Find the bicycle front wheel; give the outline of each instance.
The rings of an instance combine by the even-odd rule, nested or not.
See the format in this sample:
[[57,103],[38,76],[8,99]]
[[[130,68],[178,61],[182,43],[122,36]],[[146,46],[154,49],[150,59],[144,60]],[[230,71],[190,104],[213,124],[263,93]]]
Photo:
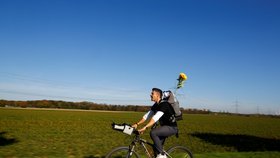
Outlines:
[[193,156],[190,150],[187,148],[183,146],[174,146],[167,150],[168,155],[169,154],[168,156],[171,158],[193,158]]
[[129,147],[118,147],[114,149],[106,155],[106,158],[139,158],[138,154],[136,152],[132,151],[130,151]]

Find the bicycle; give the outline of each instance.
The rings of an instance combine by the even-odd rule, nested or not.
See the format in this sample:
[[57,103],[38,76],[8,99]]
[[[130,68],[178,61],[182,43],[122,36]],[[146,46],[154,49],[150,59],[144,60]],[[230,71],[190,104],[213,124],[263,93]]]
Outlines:
[[[150,153],[146,145],[151,146],[149,147],[153,148],[153,144],[140,137],[140,133],[129,125],[124,123],[125,124],[117,124],[113,123],[112,125],[114,130],[121,131],[124,133],[131,135],[133,134],[135,136],[129,146],[123,146],[115,148],[109,152],[106,156],[106,158],[124,158],[122,157],[129,158],[140,158],[139,154],[137,153],[136,148],[137,144],[144,149],[145,153],[148,157],[149,158],[155,158],[155,155]],[[177,145],[176,145],[172,147],[165,151],[166,150],[163,151],[166,155],[169,158],[193,158],[192,152],[186,147]]]

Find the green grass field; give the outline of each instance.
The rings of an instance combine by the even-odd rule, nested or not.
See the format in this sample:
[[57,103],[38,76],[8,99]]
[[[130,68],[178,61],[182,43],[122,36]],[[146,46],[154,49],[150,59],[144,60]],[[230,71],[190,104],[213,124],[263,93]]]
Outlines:
[[[140,119],[144,113],[132,112],[100,112],[92,111],[52,110],[14,109],[0,108],[0,157],[8,158],[23,157],[79,157],[83,158],[102,157],[108,152],[115,147],[129,145],[131,137],[120,132],[114,131],[110,128],[113,121],[117,123],[133,123]],[[214,158],[226,157],[230,158],[265,157],[280,158],[280,118],[260,117],[231,116],[219,115],[184,115],[184,120],[179,122],[180,133],[179,140],[175,137],[170,137],[166,142],[165,147],[167,148],[175,144],[183,145],[190,148],[197,158]],[[149,131],[142,136],[150,141]]]

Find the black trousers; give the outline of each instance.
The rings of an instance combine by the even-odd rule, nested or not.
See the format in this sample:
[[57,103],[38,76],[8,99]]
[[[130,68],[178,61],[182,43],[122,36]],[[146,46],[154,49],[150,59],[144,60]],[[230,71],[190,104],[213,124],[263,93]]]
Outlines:
[[163,145],[166,138],[170,136],[174,135],[178,133],[178,129],[177,127],[169,126],[161,126],[157,128],[151,130],[150,135],[150,136],[154,143],[154,148],[155,154],[163,153]]

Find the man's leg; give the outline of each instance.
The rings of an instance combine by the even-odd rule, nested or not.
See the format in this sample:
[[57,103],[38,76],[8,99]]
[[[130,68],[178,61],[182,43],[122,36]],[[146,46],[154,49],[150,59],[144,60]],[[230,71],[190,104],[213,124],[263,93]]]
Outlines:
[[[155,144],[153,147],[154,155],[155,157],[159,154],[161,153],[156,149]],[[159,137],[160,141],[163,147],[165,141],[167,137]]]
[[165,126],[161,126],[161,127],[154,129],[150,132],[150,136],[154,143],[154,147],[158,153],[162,153],[163,151],[163,144],[166,137],[176,134],[178,130],[177,127]]

